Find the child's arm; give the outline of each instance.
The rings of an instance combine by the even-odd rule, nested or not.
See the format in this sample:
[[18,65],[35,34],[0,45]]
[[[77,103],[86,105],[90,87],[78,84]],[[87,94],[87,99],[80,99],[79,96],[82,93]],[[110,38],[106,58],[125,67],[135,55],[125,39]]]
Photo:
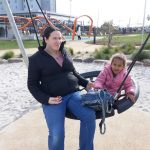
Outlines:
[[94,83],[94,88],[97,89],[103,89],[104,88],[104,84],[106,79],[106,72],[107,72],[105,68],[104,70],[100,72],[96,79]]
[[133,102],[135,102],[135,95],[134,95],[130,93],[127,94],[127,98],[128,98]]
[[130,75],[127,77],[125,84],[124,85],[124,86],[127,97],[127,98],[131,99],[131,101],[135,102],[135,89],[133,83],[133,82]]

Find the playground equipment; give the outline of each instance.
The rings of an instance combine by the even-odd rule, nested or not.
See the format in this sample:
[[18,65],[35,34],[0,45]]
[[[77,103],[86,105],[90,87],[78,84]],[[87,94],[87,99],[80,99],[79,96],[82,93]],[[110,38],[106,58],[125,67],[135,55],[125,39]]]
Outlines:
[[[32,21],[31,18],[22,17],[18,16],[14,16],[14,19],[17,25],[18,25],[18,29],[20,30],[24,30],[32,25]],[[36,23],[36,28],[40,33],[47,25],[48,27],[48,24],[43,22],[42,23],[42,19],[44,19],[44,17],[42,16],[35,16],[37,17],[33,17],[33,19]],[[74,31],[65,24],[61,22],[61,21],[54,18],[49,18],[48,20],[50,25],[55,28],[55,27],[52,22],[53,20],[59,23],[60,24],[70,32],[72,32]],[[9,23],[8,17],[6,16],[0,16],[0,20],[4,22],[5,23]]]
[[[93,21],[91,17],[86,15],[82,15],[82,16],[80,16],[76,18],[75,18],[73,26],[74,28],[72,29],[69,27],[63,22],[55,18],[48,18],[48,23],[44,22],[43,19],[44,21],[44,16],[37,16],[33,17],[33,19],[35,26],[36,29],[38,33],[40,33],[42,35],[43,30],[48,26],[50,25],[51,27],[56,28],[57,28],[53,23],[53,21],[57,22],[59,24],[69,32],[72,33],[72,39],[73,41],[76,34],[77,19],[81,18],[79,17],[84,17],[84,16],[90,18],[91,22],[91,23],[88,34],[90,36],[92,31]],[[30,18],[23,17],[19,16],[13,16],[16,24],[18,28],[18,30],[22,30],[23,31],[27,30],[27,28],[32,26],[32,19]],[[2,22],[4,22],[4,24],[8,24],[9,22],[9,20],[7,16],[0,16],[1,23]]]
[[76,34],[76,32],[77,20],[82,17],[88,17],[91,21],[91,25],[90,26],[88,35],[90,36],[92,31],[93,24],[93,20],[90,16],[86,15],[81,15],[83,16],[80,16],[76,18],[75,17],[74,24],[74,25],[73,31],[72,38],[73,41]]

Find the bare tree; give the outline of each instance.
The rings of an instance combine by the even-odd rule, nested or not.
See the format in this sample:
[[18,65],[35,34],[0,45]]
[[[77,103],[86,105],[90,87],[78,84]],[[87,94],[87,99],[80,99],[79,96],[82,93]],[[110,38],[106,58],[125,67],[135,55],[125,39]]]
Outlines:
[[111,43],[113,34],[115,31],[116,30],[113,25],[113,21],[111,20],[112,21],[104,22],[104,23],[101,27],[101,31],[104,35],[108,35],[108,44],[107,44],[109,48],[111,47]]
[[148,15],[147,18],[148,21],[150,21],[150,15]]

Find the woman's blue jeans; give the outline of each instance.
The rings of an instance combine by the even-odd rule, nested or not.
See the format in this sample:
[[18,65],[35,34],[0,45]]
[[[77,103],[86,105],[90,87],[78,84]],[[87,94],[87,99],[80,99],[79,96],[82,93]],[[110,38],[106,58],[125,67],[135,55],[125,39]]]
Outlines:
[[75,92],[73,93],[72,93],[62,97],[62,101],[60,104],[54,105],[43,105],[43,112],[44,112],[47,124],[49,130],[48,143],[49,150],[64,150],[64,140],[65,134],[64,129],[65,117],[66,109],[73,113],[80,121],[80,131],[79,144],[80,150],[93,150],[93,144],[95,129],[95,120],[96,118],[95,111],[87,107],[84,107],[81,103],[81,93],[79,92]]

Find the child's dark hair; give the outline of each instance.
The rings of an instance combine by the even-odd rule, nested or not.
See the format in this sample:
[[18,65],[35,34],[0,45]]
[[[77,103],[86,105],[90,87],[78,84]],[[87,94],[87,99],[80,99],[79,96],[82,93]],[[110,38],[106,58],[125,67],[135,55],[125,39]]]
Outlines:
[[111,65],[114,60],[115,59],[119,59],[123,61],[123,66],[125,67],[126,66],[126,62],[127,58],[126,58],[125,54],[121,53],[117,53],[113,55],[112,56],[110,59],[110,61]]

